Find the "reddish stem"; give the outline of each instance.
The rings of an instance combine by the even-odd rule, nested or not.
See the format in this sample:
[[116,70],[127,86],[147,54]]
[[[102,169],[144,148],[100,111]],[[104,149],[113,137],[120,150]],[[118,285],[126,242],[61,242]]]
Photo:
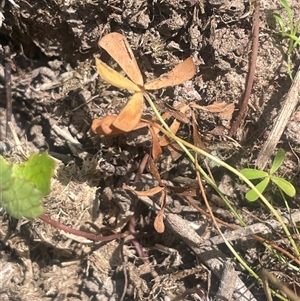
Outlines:
[[146,167],[148,160],[149,156],[148,152],[147,154],[146,152],[142,160],[143,161],[141,161],[136,174],[135,177],[134,182],[136,182],[140,180],[143,173]]
[[259,23],[260,8],[259,3],[256,3],[256,5],[254,15],[255,20],[254,23],[253,34],[252,55],[250,63],[250,67],[245,91],[243,100],[240,106],[240,109],[238,115],[233,123],[233,124],[228,134],[229,138],[235,135],[237,130],[238,129],[247,109],[249,100],[251,94],[256,66],[257,56],[258,52],[259,32]]
[[78,230],[67,226],[53,219],[46,215],[42,215],[38,218],[56,228],[75,235],[89,239],[95,241],[110,241],[112,240],[126,237],[127,235],[124,233],[115,234],[106,236],[98,235]]

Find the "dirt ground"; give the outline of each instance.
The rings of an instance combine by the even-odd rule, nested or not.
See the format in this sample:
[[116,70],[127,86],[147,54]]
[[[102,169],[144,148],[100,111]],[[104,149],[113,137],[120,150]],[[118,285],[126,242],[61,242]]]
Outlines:
[[[104,61],[117,68],[107,54],[98,47],[98,39],[111,32],[119,32],[125,36],[132,48],[145,80],[160,76],[191,55],[197,67],[196,75],[184,84],[153,92],[158,107],[162,110],[184,101],[204,106],[220,102],[234,104],[236,109],[233,115],[225,118],[200,110],[195,110],[199,130],[207,147],[237,169],[254,166],[256,159],[274,124],[291,85],[286,63],[287,41],[282,38],[273,16],[276,11],[286,20],[286,14],[279,1],[261,1],[258,55],[252,92],[249,100],[247,113],[233,138],[228,138],[229,131],[243,97],[248,76],[253,37],[254,9],[249,1],[203,0],[105,0],[74,0],[6,1],[0,0],[0,152],[14,161],[23,156],[7,127],[6,90],[7,68],[11,68],[12,125],[20,140],[25,153],[47,151],[57,162],[51,193],[44,201],[47,215],[70,227],[97,234],[130,233],[125,238],[104,242],[96,242],[59,230],[39,220],[17,222],[2,211],[0,234],[0,300],[86,301],[123,300],[208,300],[208,296],[221,301],[218,290],[223,281],[229,294],[226,300],[267,300],[263,288],[234,258],[223,242],[217,242],[218,234],[211,220],[195,209],[188,200],[207,212],[202,197],[185,197],[173,191],[168,191],[165,215],[165,232],[160,234],[155,231],[153,225],[159,203],[158,197],[139,197],[122,187],[124,183],[138,190],[146,190],[158,184],[147,168],[138,181],[133,182],[141,162],[151,147],[151,135],[144,129],[113,137],[97,136],[90,131],[92,120],[108,114],[117,114],[128,100],[129,92],[115,88],[100,79],[95,68],[94,54],[99,53]],[[214,167],[212,171],[217,185],[237,209],[248,225],[268,222],[269,231],[254,232],[284,248],[287,243],[280,228],[272,223],[273,217],[262,203],[248,203],[245,199],[246,186],[236,177],[223,168]],[[293,216],[300,223],[300,105],[299,100],[276,147],[285,149],[287,157],[278,173],[292,183],[298,192],[296,197],[287,199]],[[232,239],[233,246],[256,272],[262,267],[271,272],[288,287],[300,294],[300,273],[290,270],[248,233]],[[173,161],[165,149],[157,165],[161,176],[170,186],[190,185],[196,178],[195,167],[183,154]],[[240,225],[236,218],[223,204],[217,203],[218,197],[208,184],[204,184],[215,216],[231,225]],[[287,211],[278,191],[270,188],[265,195],[283,216]],[[183,124],[177,135],[191,142],[191,124]],[[292,56],[293,75],[297,70],[300,60],[297,50]],[[294,16],[300,16],[300,1],[290,1]],[[224,265],[232,272],[222,278]],[[152,115],[151,110],[145,106],[144,115]],[[220,224],[222,232],[229,234],[230,230]],[[295,242],[300,245],[300,236],[295,235]]]

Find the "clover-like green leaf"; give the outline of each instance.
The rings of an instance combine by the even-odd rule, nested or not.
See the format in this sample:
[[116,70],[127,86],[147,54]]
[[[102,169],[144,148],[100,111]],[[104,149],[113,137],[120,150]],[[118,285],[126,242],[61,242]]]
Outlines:
[[268,174],[268,173],[264,171],[250,168],[243,168],[245,169],[241,170],[241,174],[245,176],[246,178],[250,180],[255,179],[263,178],[269,175]]
[[[12,184],[13,181],[12,176],[12,169],[11,167],[5,160],[1,155],[0,157],[0,190],[4,191],[5,190],[9,188]],[[0,205],[1,203],[1,197],[0,199]]]
[[21,179],[26,179],[30,182],[34,184],[38,190],[40,190],[43,195],[44,196],[50,193],[50,180],[53,174],[55,166],[54,160],[48,156],[45,152],[41,154],[32,154],[26,163],[18,164],[14,164],[12,168],[13,176],[17,177]]
[[24,179],[15,178],[8,190],[0,191],[1,205],[9,214],[18,219],[24,218],[35,218],[44,213],[44,209],[41,202],[43,195],[39,190],[35,188],[33,184]]
[[271,174],[275,173],[282,164],[284,160],[285,156],[285,152],[281,147],[277,152],[273,162],[272,166],[270,170],[270,174]]
[[0,156],[0,206],[4,208],[9,214],[18,219],[24,218],[36,218],[44,213],[44,209],[42,205],[42,198],[50,192],[50,181],[55,167],[54,162],[46,153],[40,155],[34,154],[29,158],[27,162],[20,164],[9,164],[4,158]]
[[286,180],[285,179],[273,176],[271,178],[272,182],[273,182],[286,194],[291,197],[294,197],[296,193],[295,187],[289,182]]
[[[263,192],[267,186],[270,180],[270,178],[268,177],[264,179],[255,186],[258,190],[259,192],[263,193]],[[246,197],[248,201],[252,202],[257,200],[259,197],[257,193],[252,189],[246,193]]]

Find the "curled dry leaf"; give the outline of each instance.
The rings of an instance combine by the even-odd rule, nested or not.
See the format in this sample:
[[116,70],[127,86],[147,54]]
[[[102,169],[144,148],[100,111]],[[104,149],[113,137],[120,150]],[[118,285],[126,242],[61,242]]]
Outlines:
[[149,126],[150,131],[152,139],[152,148],[151,155],[154,161],[156,161],[162,153],[162,149],[159,143],[159,140],[157,134],[155,130],[152,126]]
[[163,219],[164,219],[164,208],[160,208],[162,209],[160,210],[155,218],[154,222],[154,226],[155,230],[159,233],[163,233],[165,231],[165,227]]
[[116,116],[110,115],[109,115],[101,119],[95,119],[93,120],[91,128],[93,132],[99,135],[111,135],[114,133],[114,129],[111,126],[113,121],[115,120]]
[[163,233],[165,229],[164,220],[163,222],[164,216],[164,211],[166,204],[166,190],[165,188],[162,192],[161,199],[161,208],[156,217],[154,221],[154,226],[155,230],[159,233]]
[[149,157],[148,162],[148,168],[153,177],[158,181],[160,186],[164,187],[164,184],[162,182],[159,171],[158,170],[155,162],[153,158],[151,157]]

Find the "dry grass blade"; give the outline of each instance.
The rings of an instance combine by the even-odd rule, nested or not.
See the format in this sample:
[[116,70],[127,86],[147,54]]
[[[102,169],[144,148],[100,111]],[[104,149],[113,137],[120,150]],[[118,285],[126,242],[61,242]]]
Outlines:
[[182,123],[187,124],[190,122],[190,118],[186,115],[186,111],[189,107],[190,106],[186,105],[179,110],[181,111],[178,111],[174,110],[170,111],[170,114],[177,120]]
[[150,172],[153,176],[159,183],[159,185],[164,186],[164,184],[163,184],[161,179],[160,174],[156,166],[154,159],[151,157],[149,157],[148,162],[148,168]]
[[194,112],[193,114],[193,121],[192,125],[193,129],[193,133],[194,145],[195,145],[201,149],[209,153],[210,153],[210,150],[206,147],[201,138],[200,132],[199,132],[196,119],[195,116]]
[[114,127],[125,132],[129,132],[136,128],[140,121],[142,116],[143,106],[143,94],[142,92],[138,92],[133,95],[129,101],[116,118],[113,124]]
[[158,78],[146,83],[143,87],[147,90],[158,89],[164,88],[170,86],[174,86],[182,83],[190,79],[195,75],[196,69],[195,65],[192,58],[190,57],[185,60],[179,64],[167,74],[164,74]]
[[[175,120],[172,123],[170,127],[170,129],[175,135],[179,129],[181,122],[181,120],[178,120],[174,114],[177,111],[173,111],[170,113],[174,116]],[[160,146],[165,146],[169,144],[170,143],[170,139],[166,136],[163,136],[160,140],[159,142]],[[176,113],[181,114],[184,116],[187,116],[183,114],[189,109],[189,105],[185,105],[181,107],[179,112]],[[169,117],[169,112],[167,112],[162,115],[163,119],[165,119]],[[189,123],[189,118],[186,117],[188,121]]]
[[113,32],[100,39],[98,45],[107,51],[110,56],[116,61],[125,72],[132,81],[141,87],[144,84],[142,75],[138,66],[135,58],[131,48],[129,44],[126,40],[123,35]]
[[[172,133],[176,134],[179,128],[181,123],[175,119],[172,123],[170,127],[170,129],[172,132]],[[160,147],[161,146],[166,146],[170,143],[170,139],[168,137],[164,136],[159,140]]]
[[159,143],[159,140],[156,133],[154,128],[151,126],[149,126],[150,134],[151,132],[152,142],[152,149],[151,154],[154,161],[156,162],[159,157],[160,157],[162,153],[162,149]]
[[95,58],[97,70],[102,79],[114,86],[120,88],[126,89],[134,91],[141,91],[140,87],[127,78],[123,76],[118,72],[113,69],[96,57]]
[[191,107],[212,113],[216,113],[222,118],[228,118],[233,114],[234,110],[234,105],[233,103],[219,102],[221,103],[216,103],[206,106],[201,106],[196,104],[192,104],[190,105]]
[[133,190],[136,194],[138,196],[152,196],[163,191],[165,188],[166,187],[157,186],[155,187],[145,191],[139,191]]

